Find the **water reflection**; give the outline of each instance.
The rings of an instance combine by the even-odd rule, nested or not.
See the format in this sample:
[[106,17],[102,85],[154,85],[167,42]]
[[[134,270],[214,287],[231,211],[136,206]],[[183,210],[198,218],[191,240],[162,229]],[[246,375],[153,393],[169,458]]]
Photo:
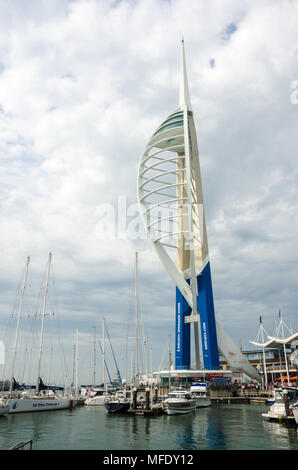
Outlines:
[[9,415],[0,419],[0,449],[7,449],[20,441],[33,439],[33,449],[92,449],[121,450],[125,449],[164,450],[199,450],[218,449],[222,450],[289,449],[298,449],[297,427],[282,425],[278,423],[265,421],[261,415],[265,408],[252,405],[213,405],[209,408],[199,409],[194,413],[178,416],[169,416],[165,415],[149,417],[139,416],[113,415],[106,413],[104,407],[78,407],[71,411],[63,410],[52,412],[32,413],[16,415]]
[[169,432],[175,438],[172,449],[179,449],[188,450],[196,448],[195,444],[194,429],[193,425],[195,420],[196,414],[194,412],[184,415],[167,415],[163,417],[164,425],[167,428],[169,428]]
[[206,425],[206,430],[205,434],[206,440],[204,448],[208,449],[212,448],[220,450],[226,450],[225,426],[224,417],[221,411],[217,407],[213,407],[208,411],[211,411],[207,414]]
[[269,439],[273,442],[277,442],[286,449],[297,449],[297,426],[294,425],[294,423],[291,425],[287,425],[281,422],[275,421],[268,421],[264,419],[262,423],[263,431],[267,434]]

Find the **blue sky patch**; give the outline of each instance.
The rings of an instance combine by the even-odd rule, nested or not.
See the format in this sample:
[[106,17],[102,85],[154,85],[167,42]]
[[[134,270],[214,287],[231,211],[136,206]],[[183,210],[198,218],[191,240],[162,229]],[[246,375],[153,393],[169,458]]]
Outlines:
[[231,23],[227,25],[227,26],[221,34],[221,39],[225,41],[228,41],[233,34],[237,31],[237,26],[233,23]]
[[212,57],[209,61],[210,68],[215,68],[215,59],[213,58]]

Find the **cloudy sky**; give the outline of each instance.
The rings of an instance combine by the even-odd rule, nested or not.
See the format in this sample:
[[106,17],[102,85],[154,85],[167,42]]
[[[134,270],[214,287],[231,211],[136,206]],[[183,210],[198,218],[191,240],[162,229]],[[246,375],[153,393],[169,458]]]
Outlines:
[[[55,314],[46,318],[47,344],[59,337],[68,372],[72,375],[72,354],[75,330],[80,329],[80,382],[91,382],[93,354],[92,327],[101,335],[102,316],[106,318],[110,334],[123,376],[128,374],[134,334],[134,251],[139,250],[140,304],[148,353],[152,347],[154,368],[159,367],[170,334],[174,338],[174,286],[147,242],[118,232],[118,217],[124,217],[127,228],[136,218],[136,174],[141,155],[151,134],[178,105],[179,89],[180,43],[184,35],[191,98],[197,127],[205,202],[216,316],[229,335],[247,350],[258,333],[260,314],[268,334],[273,334],[280,308],[288,325],[297,330],[298,280],[298,188],[297,149],[298,95],[293,88],[298,77],[298,1],[264,0],[257,2],[230,0],[137,0],[0,0],[0,248],[0,338],[9,350],[14,334],[16,296],[27,256],[31,256],[30,276],[24,303],[23,342],[29,343],[29,331],[38,331],[39,316],[32,320],[49,251],[53,253],[54,280],[50,283]],[[103,240],[101,232],[103,204],[115,214],[115,231]],[[97,354],[97,378],[101,376],[100,353]],[[53,370],[59,370],[54,358]]]

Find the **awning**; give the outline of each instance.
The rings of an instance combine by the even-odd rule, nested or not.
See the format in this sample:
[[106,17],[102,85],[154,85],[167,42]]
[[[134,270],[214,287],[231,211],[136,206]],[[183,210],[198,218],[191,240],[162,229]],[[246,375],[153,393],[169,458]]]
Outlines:
[[250,340],[250,343],[260,348],[274,348],[278,349],[284,346],[285,344],[285,347],[291,347],[291,345],[294,341],[298,341],[298,332],[286,338],[275,338],[277,337],[268,336],[268,341],[263,343]]
[[[277,380],[288,380],[288,376],[284,376],[282,377],[278,377]],[[289,380],[297,380],[297,376],[293,377],[289,377]]]

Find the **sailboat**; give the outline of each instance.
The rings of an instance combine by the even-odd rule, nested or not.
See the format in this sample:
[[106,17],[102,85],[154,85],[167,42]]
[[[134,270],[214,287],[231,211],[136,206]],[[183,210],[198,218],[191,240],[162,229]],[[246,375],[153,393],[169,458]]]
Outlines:
[[124,390],[118,390],[114,393],[116,394],[111,394],[105,401],[105,408],[108,414],[109,413],[123,413],[127,411],[130,407],[130,400],[128,396],[129,394],[127,393],[125,387]]
[[[99,343],[102,355],[102,369],[103,375],[101,388],[92,388],[95,394],[89,398],[85,400],[85,405],[90,406],[104,406],[106,401],[109,396],[109,390],[111,391],[113,388],[121,386],[122,381],[115,355],[106,323],[105,318],[102,318],[102,346],[100,342]],[[117,375],[116,379],[112,380],[108,366],[105,357],[105,332],[107,333],[108,339],[113,357],[116,368]],[[110,387],[106,386],[105,373],[105,368],[109,377]]]
[[47,411],[62,409],[71,409],[76,403],[76,401],[65,396],[58,396],[55,394],[55,390],[63,390],[63,387],[52,387],[44,385],[44,384],[40,376],[44,334],[44,325],[46,313],[48,288],[52,257],[52,253],[49,253],[49,257],[47,266],[42,309],[42,317],[40,339],[37,381],[36,386],[31,386],[32,390],[35,390],[34,395],[25,394],[14,396],[13,389],[13,385],[16,383],[14,377],[14,370],[17,351],[20,323],[22,306],[26,283],[29,265],[30,261],[30,257],[27,258],[26,269],[23,281],[20,302],[18,312],[17,327],[13,359],[9,398],[7,402],[9,406],[8,414],[13,414],[26,412]]
[[[102,324],[102,335],[103,333],[102,342],[102,347],[99,341],[99,344],[101,349],[102,355],[102,371],[103,375],[102,382],[103,386],[99,388],[95,387],[93,389],[94,394],[85,400],[84,404],[87,406],[104,406],[106,398],[108,394],[107,390],[105,388],[105,369],[106,365],[105,358],[105,335],[104,337],[105,329],[105,320],[103,317]],[[96,355],[95,342],[95,328],[94,331],[94,384],[95,382],[95,359]],[[107,370],[109,375],[108,368]]]

